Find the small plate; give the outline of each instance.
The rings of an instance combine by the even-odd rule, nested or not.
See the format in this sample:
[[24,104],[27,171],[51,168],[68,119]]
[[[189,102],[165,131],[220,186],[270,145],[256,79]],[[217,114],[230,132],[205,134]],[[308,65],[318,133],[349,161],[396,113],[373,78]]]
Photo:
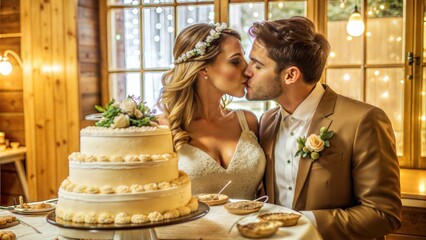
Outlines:
[[[36,214],[42,214],[47,213],[55,209],[56,208],[56,204],[50,203],[48,203],[52,206],[48,208],[34,209],[25,209],[17,207],[10,209],[9,211],[14,213],[27,215]],[[41,203],[30,203],[27,205],[34,205],[39,204]]]
[[12,222],[1,225],[0,224],[0,229],[2,229],[18,225],[20,222],[19,220],[16,220],[12,221]]

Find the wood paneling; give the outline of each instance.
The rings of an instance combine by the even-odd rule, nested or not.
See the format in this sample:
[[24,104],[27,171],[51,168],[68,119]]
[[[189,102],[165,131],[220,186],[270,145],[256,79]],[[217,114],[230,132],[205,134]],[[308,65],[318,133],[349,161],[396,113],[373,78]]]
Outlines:
[[78,43],[79,63],[80,103],[80,125],[82,128],[94,124],[93,121],[89,121],[84,119],[86,115],[96,113],[94,106],[97,105],[101,105],[100,64],[99,32],[98,1],[90,1],[84,0],[86,1],[79,1],[78,10]]
[[8,163],[10,164],[5,164],[1,165],[1,171],[0,180],[2,184],[1,187],[1,199],[0,204],[4,206],[12,205],[13,203],[13,198],[14,196],[17,200],[19,196],[23,196],[24,195],[15,167],[13,163]]
[[21,1],[22,50],[23,62],[28,66],[24,68],[24,103],[27,146],[27,170],[29,178],[30,200],[38,200],[56,197],[60,183],[68,176],[68,156],[71,152],[78,151],[79,139],[79,114],[77,36],[77,0],[54,1],[34,0],[34,1]]
[[5,112],[22,113],[23,111],[23,92],[21,91],[0,91],[0,111],[4,113]]

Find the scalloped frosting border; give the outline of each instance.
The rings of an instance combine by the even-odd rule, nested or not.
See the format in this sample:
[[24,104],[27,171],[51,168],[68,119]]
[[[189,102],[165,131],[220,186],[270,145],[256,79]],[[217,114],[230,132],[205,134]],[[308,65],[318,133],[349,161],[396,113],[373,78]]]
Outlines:
[[70,221],[78,223],[94,223],[107,224],[111,223],[122,224],[131,224],[129,223],[139,224],[149,222],[156,222],[164,220],[167,220],[187,215],[198,210],[198,200],[194,197],[192,197],[189,203],[185,206],[174,209],[168,210],[162,213],[158,212],[159,211],[152,212],[146,215],[144,214],[132,214],[124,212],[120,212],[114,215],[109,212],[103,212],[99,213],[93,212],[78,212],[70,210],[63,210],[59,208],[56,209],[56,216],[66,221]]
[[110,136],[125,134],[141,134],[146,135],[159,134],[170,133],[170,128],[167,126],[163,125],[159,125],[158,127],[149,126],[137,127],[133,126],[125,128],[107,128],[103,127],[91,126],[84,128],[80,130],[80,135],[83,136],[88,136],[101,134],[102,135],[112,135]]
[[95,155],[91,155],[78,152],[73,152],[68,156],[69,162],[139,162],[162,161],[168,161],[172,159],[177,158],[177,153],[173,152],[172,153],[154,154],[127,155],[123,156],[111,156],[113,157]]
[[110,185],[98,186],[94,186],[78,185],[74,183],[68,178],[61,183],[60,188],[61,189],[67,192],[81,193],[94,194],[126,194],[146,192],[150,191],[163,190],[173,188],[190,182],[189,176],[183,171],[179,171],[179,177],[176,179],[169,182],[149,183],[143,185],[139,184],[126,185],[122,185],[115,187]]

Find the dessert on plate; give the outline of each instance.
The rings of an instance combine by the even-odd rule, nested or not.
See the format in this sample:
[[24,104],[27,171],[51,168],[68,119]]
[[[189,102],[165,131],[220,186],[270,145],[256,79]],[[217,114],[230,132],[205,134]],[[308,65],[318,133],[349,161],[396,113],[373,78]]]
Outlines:
[[222,194],[218,194],[214,193],[216,194],[198,194],[195,196],[198,200],[207,204],[210,206],[220,205],[228,202],[229,201],[229,197],[226,195]]
[[249,201],[245,200],[247,201],[242,201],[226,203],[224,206],[224,207],[228,212],[233,214],[242,215],[251,213],[259,211],[263,206],[264,204],[263,202],[255,201]]
[[264,238],[269,237],[275,234],[278,229],[278,225],[276,223],[272,222],[254,222],[252,223],[245,224],[243,225],[237,224],[237,228],[240,234],[245,237],[252,238]]
[[282,227],[293,226],[297,224],[299,219],[302,216],[299,214],[292,213],[278,212],[274,212],[270,213],[263,213],[258,215],[258,217],[261,221],[276,222],[277,222],[280,227]]

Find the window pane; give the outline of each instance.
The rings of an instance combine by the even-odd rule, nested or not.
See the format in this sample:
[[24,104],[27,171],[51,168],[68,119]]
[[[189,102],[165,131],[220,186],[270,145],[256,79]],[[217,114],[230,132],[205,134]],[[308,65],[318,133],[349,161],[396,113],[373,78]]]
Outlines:
[[252,44],[251,40],[247,33],[249,29],[255,21],[259,21],[264,19],[264,3],[242,3],[240,4],[230,4],[229,9],[229,17],[230,27],[240,32],[242,39],[242,43],[245,51],[247,57],[248,56],[251,48]]
[[175,1],[171,0],[140,0],[144,3],[142,4],[157,4],[168,3],[172,3]]
[[396,136],[397,148],[398,155],[402,156],[403,152],[403,131],[404,97],[404,70],[400,68],[376,68],[367,70],[366,93],[366,98],[367,102],[376,106],[384,110],[390,119]]
[[268,15],[268,19],[273,20],[287,18],[289,18],[293,16],[306,16],[306,2],[304,1],[288,1],[284,2],[273,2],[269,3],[268,10],[269,11]]
[[111,95],[113,99],[120,101],[124,99],[128,96],[132,96],[139,97],[141,96],[141,82],[140,73],[111,73],[109,78],[110,82]]
[[139,8],[127,8],[125,9],[111,9],[110,44],[109,68],[113,70],[116,69],[140,69],[140,48],[139,17]]
[[[149,73],[144,73],[144,101],[146,101],[148,106],[153,109],[154,109],[154,105],[157,103],[158,98],[160,94],[160,91],[162,87],[161,78],[163,74],[163,72],[147,72]],[[155,109],[157,109],[157,113],[159,113],[158,108],[156,108]]]
[[177,7],[178,16],[177,20],[178,24],[178,30],[179,32],[186,27],[195,23],[213,23],[214,21],[214,6],[212,5],[194,5],[190,6],[181,6]]
[[361,101],[363,101],[363,93],[362,88],[363,90],[362,77],[362,71],[359,69],[327,69],[326,74],[326,83],[336,92],[342,95]]
[[[403,0],[384,1],[368,0],[367,31],[366,30],[367,41],[367,63],[370,64],[380,63],[378,64],[391,63],[404,63],[404,48],[403,48],[405,39],[404,34],[404,29],[405,23],[403,17]],[[393,5],[389,5],[391,1]]]
[[139,0],[110,0],[107,2],[111,5],[137,5],[139,4]]
[[335,0],[331,0],[328,4],[328,13],[327,36],[329,42],[331,46],[330,56],[328,59],[328,64],[362,64],[362,56],[363,52],[362,47],[362,37],[353,37],[349,36],[346,30],[347,21],[355,6],[349,4],[349,1],[345,4],[341,5],[341,1]]
[[423,68],[423,83],[421,95],[421,157],[426,157],[426,68]]
[[157,7],[153,8],[144,8],[143,14],[144,24],[143,42],[144,68],[168,68],[172,63],[172,47],[174,43],[174,36],[173,7]]

